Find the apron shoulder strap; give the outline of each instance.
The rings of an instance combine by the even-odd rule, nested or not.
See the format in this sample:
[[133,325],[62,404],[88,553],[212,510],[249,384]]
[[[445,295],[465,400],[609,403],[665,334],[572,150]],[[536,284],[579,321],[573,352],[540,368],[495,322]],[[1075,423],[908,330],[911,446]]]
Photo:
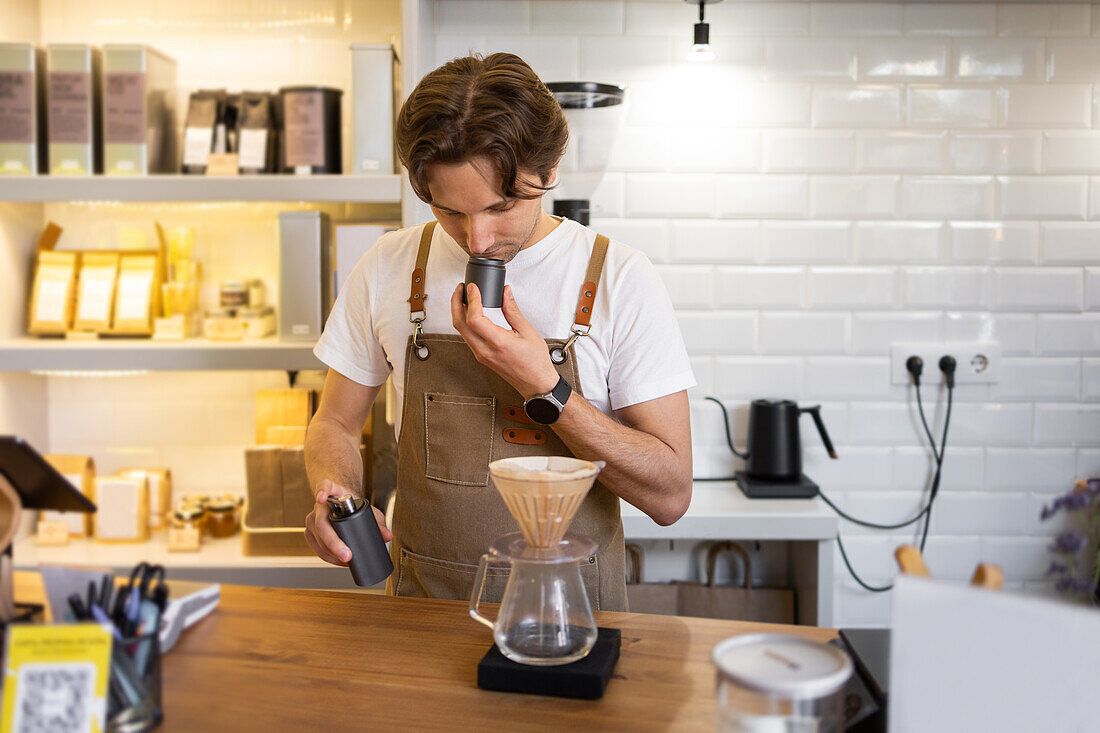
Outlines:
[[580,326],[586,331],[590,326],[594,302],[604,263],[609,243],[609,238],[602,234],[597,236],[589,262],[585,280],[582,287],[574,319],[574,333]]
[[422,230],[415,266],[411,276],[411,291],[409,300],[410,306],[410,319],[415,322],[414,314],[424,311],[425,289],[425,275],[427,262],[435,227],[437,222],[433,221],[425,224]]

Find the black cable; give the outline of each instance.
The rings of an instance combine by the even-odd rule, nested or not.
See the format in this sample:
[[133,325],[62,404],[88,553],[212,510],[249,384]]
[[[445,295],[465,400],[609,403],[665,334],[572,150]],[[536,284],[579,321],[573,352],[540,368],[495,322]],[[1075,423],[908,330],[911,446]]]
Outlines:
[[925,521],[919,548],[923,554],[931,519],[931,511],[933,503],[938,495],[949,424],[952,410],[954,384],[948,383],[947,405],[943,430],[937,461],[937,466],[931,488],[927,515]]
[[886,586],[877,587],[869,585],[860,578],[853,568],[847,556],[843,545],[841,539],[840,533],[838,532],[836,538],[839,549],[844,562],[849,572],[859,585],[871,592],[884,592],[893,589],[893,582]]
[[[919,382],[916,387],[919,413],[931,446],[936,464],[927,505],[915,518],[925,517],[919,549],[923,553],[926,543],[933,505],[938,493],[942,472],[942,466],[951,414],[954,384],[953,379],[948,381],[948,400],[941,442],[938,452],[925,417],[920,397]],[[893,583],[885,586],[870,586],[856,573],[847,556],[838,531],[837,541],[842,557],[849,572],[859,585],[870,592],[885,592],[893,589]],[[822,493],[823,499],[842,516],[856,523],[874,527],[875,525],[858,521],[844,514]]]
[[845,519],[855,524],[869,528],[886,530],[903,528],[911,525],[923,518],[930,509],[930,504],[922,509],[919,513],[909,520],[896,524],[882,524],[869,522],[852,517],[843,511],[838,507],[819,489],[819,494],[824,501],[839,515]]
[[935,440],[930,429],[924,413],[921,396],[919,380],[915,384],[916,399],[920,418],[925,434],[929,441],[933,454],[934,459],[939,465],[940,461],[940,454],[937,452]]

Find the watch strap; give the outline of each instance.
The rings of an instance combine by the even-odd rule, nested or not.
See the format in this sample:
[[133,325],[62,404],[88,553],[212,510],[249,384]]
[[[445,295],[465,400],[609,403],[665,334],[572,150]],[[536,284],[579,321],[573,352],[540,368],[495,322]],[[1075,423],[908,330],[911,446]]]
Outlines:
[[558,403],[564,407],[572,392],[572,387],[564,377],[560,375],[557,383],[550,393]]

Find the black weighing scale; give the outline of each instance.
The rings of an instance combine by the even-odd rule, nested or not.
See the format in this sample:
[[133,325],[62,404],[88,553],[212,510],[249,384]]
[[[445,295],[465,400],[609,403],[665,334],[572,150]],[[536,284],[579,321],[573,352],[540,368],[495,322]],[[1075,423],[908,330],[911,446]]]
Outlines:
[[504,657],[495,644],[478,664],[478,687],[482,689],[585,699],[598,699],[603,695],[620,655],[621,633],[619,629],[598,627],[596,643],[584,658],[568,664],[552,666],[536,666],[517,663]]

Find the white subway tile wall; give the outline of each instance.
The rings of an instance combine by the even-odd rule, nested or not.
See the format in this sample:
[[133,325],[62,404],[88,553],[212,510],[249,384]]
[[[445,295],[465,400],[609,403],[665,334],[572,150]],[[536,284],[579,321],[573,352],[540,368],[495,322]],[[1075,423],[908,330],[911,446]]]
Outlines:
[[[1046,593],[1047,537],[1060,525],[1039,520],[1040,509],[1078,476],[1100,474],[1100,413],[1079,407],[1100,397],[1100,168],[1100,10],[1081,4],[738,3],[722,3],[706,8],[717,59],[706,69],[682,64],[694,14],[673,2],[611,1],[592,4],[592,27],[532,26],[533,35],[579,34],[584,49],[604,46],[609,59],[599,80],[626,84],[631,107],[610,170],[625,177],[625,219],[606,219],[606,229],[652,254],[677,301],[692,361],[709,390],[692,389],[698,475],[725,475],[733,464],[705,394],[719,395],[733,411],[737,440],[745,440],[748,400],[763,396],[830,402],[839,424],[829,426],[841,460],[829,461],[806,447],[805,470],[849,509],[883,520],[916,512],[932,475],[911,388],[890,384],[889,347],[898,341],[997,340],[1004,354],[998,384],[957,389],[941,494],[926,555],[936,575],[965,580],[979,561],[1002,561],[1013,587]],[[893,574],[892,548],[913,536],[880,537],[843,523],[849,555],[871,582],[887,582]],[[838,561],[837,623],[885,623],[889,601],[857,588]],[[927,385],[924,403],[935,405],[935,430],[942,429],[944,393]],[[661,40],[671,41],[673,69],[654,68],[647,56],[665,54]],[[569,16],[568,2],[535,2],[535,19],[556,7]],[[620,50],[624,36],[650,44],[648,52]],[[485,17],[482,33],[494,33],[495,20]],[[716,267],[710,281],[698,266]]]
[[[593,201],[593,227],[642,250],[655,262],[673,298],[699,384],[692,392],[696,475],[725,475],[733,465],[710,393],[727,400],[742,441],[749,400],[763,395],[821,402],[840,460],[829,461],[806,429],[806,470],[847,509],[877,520],[902,519],[919,509],[931,474],[911,388],[890,384],[889,353],[893,342],[986,339],[1001,342],[1004,359],[998,385],[957,389],[940,496],[926,553],[936,575],[964,579],[977,561],[1001,563],[1012,586],[1043,592],[1051,524],[1038,521],[1040,507],[1079,476],[1100,474],[1100,180],[1100,9],[1082,4],[724,2],[706,7],[717,58],[710,66],[684,63],[696,10],[680,2],[633,0],[437,0],[427,58],[440,62],[469,51],[519,51],[546,77],[621,83],[628,87],[628,111],[610,169]],[[181,102],[196,87],[271,88],[291,82],[349,85],[346,43],[399,37],[399,15],[360,14],[358,3],[280,3],[128,3],[126,12],[103,13],[103,5],[41,0],[43,41],[142,41],[161,47],[179,61]],[[106,471],[140,456],[172,466],[179,486],[189,491],[240,490],[255,388],[285,384],[280,373],[154,376],[108,383],[51,379],[51,450],[91,451]],[[843,523],[849,555],[870,582],[888,582],[894,573],[891,550],[913,535],[872,533]],[[890,594],[872,595],[855,586],[838,560],[834,623],[881,625],[889,618]],[[262,236],[229,247],[229,223],[208,225],[221,272],[258,267]],[[926,376],[924,399],[942,428],[944,396]],[[159,401],[155,415],[134,394]]]

